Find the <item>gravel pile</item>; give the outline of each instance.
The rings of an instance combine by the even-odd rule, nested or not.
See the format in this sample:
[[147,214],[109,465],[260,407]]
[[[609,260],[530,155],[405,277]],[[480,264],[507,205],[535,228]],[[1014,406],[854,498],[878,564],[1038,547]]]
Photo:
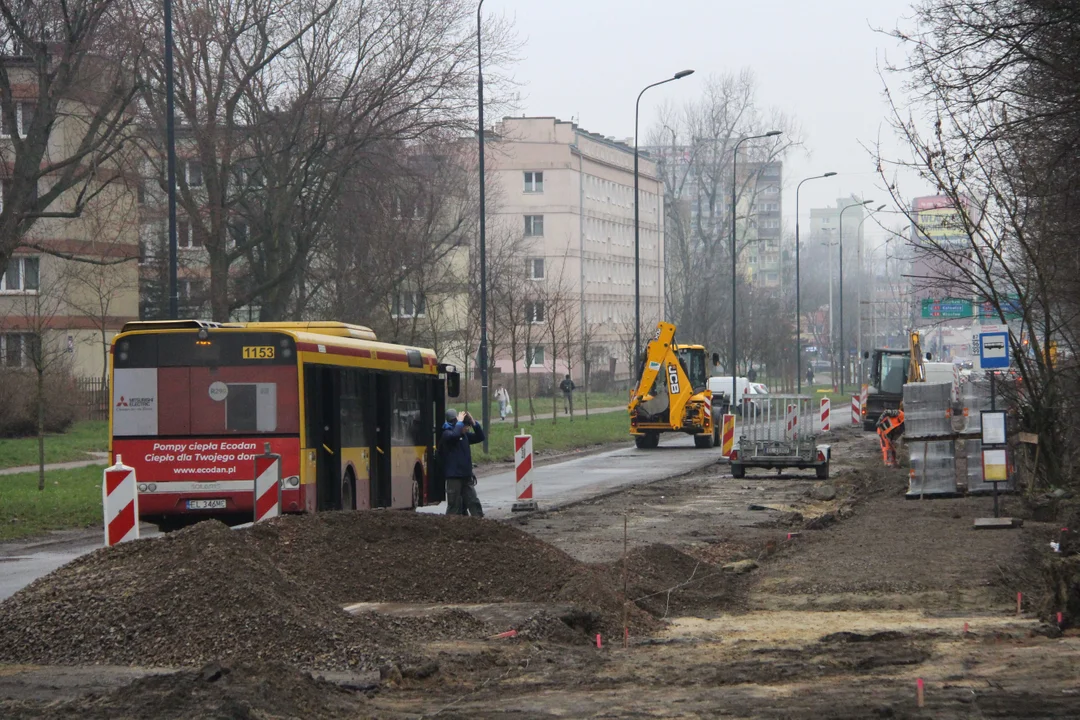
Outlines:
[[215,663],[198,670],[146,677],[111,692],[47,706],[29,703],[11,704],[4,707],[5,717],[11,720],[66,720],[71,717],[89,720],[233,720],[243,718],[272,718],[279,720],[322,718],[356,718],[365,701],[363,696],[279,663],[246,663],[222,666]]

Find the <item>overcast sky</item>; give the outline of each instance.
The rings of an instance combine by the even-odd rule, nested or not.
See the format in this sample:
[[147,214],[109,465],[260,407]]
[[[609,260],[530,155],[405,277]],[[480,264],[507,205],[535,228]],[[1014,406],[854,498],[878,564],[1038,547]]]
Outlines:
[[[760,107],[778,107],[796,116],[803,128],[807,146],[785,160],[784,220],[793,231],[795,210],[794,187],[798,179],[832,170],[838,177],[805,183],[799,197],[803,225],[809,224],[809,208],[835,203],[836,198],[852,193],[879,204],[887,201],[866,148],[881,138],[897,153],[900,148],[886,122],[887,110],[877,69],[887,58],[901,60],[896,43],[873,28],[891,28],[910,15],[911,0],[533,0],[485,0],[484,15],[502,15],[513,21],[523,44],[513,75],[521,85],[520,113],[576,119],[588,131],[623,138],[633,137],[634,101],[641,88],[685,68],[695,69],[696,75],[649,90],[642,99],[640,136],[643,143],[663,101],[678,103],[693,98],[706,74],[752,69],[756,75]],[[906,198],[927,190],[902,177]],[[892,76],[889,85],[899,87],[899,79]],[[868,236],[884,235],[875,228]]]

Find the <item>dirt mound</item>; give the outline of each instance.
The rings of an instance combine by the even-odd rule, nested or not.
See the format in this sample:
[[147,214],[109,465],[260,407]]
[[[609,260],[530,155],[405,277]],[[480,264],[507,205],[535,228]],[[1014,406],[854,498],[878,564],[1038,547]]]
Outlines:
[[57,720],[75,717],[91,720],[153,719],[158,720],[232,720],[240,718],[306,719],[311,718],[355,718],[364,701],[363,696],[279,663],[245,663],[233,666],[210,664],[199,670],[146,677],[104,695],[91,696],[49,707],[14,706],[5,709],[14,720]]
[[253,544],[245,533],[232,531],[218,522],[207,522],[160,538],[120,545],[87,555],[38,580],[0,605],[0,661],[54,664],[94,663],[190,666],[232,657],[257,660],[270,658],[308,668],[376,667],[402,645],[385,623],[347,615],[316,586],[286,574],[266,552]]
[[[328,513],[279,519],[255,526],[249,532],[256,545],[272,556],[283,572],[301,582],[317,586],[329,599],[341,604],[356,602],[569,602],[599,612],[607,629],[622,631],[622,598],[608,572],[580,563],[564,552],[508,524],[494,521],[436,515],[377,511],[357,513]],[[656,624],[642,612],[630,615],[635,631],[653,630]]]
[[[742,584],[729,574],[722,573],[718,567],[689,555],[669,545],[655,544],[632,551],[627,557],[628,581],[628,596],[639,607],[658,617],[669,617],[709,609],[712,613],[736,603]],[[612,573],[622,577],[622,561],[612,565]]]

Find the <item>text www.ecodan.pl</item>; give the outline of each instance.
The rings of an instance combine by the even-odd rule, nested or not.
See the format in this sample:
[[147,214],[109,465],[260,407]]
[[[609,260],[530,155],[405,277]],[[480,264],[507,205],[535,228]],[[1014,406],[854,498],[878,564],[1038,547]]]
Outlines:
[[235,466],[228,466],[224,467],[174,467],[172,469],[175,474],[234,474],[238,472],[239,468]]

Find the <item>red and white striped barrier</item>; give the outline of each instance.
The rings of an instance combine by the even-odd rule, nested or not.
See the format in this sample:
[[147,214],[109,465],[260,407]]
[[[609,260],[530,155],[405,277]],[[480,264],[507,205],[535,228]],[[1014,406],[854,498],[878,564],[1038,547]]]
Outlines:
[[830,402],[829,398],[822,398],[820,402],[820,418],[821,432],[830,432]]
[[538,506],[533,496],[531,473],[533,468],[533,459],[532,438],[528,435],[519,435],[514,437],[515,447],[516,501],[511,508],[512,512],[531,511],[537,510]]
[[786,431],[785,438],[791,438],[794,429],[795,417],[795,406],[789,403],[786,407],[785,419],[786,423]]
[[735,423],[735,414],[724,414],[722,422],[722,455],[725,457],[730,457],[733,447]]
[[857,425],[861,423],[861,400],[859,395],[851,395],[851,421],[853,425]]
[[279,516],[281,512],[281,455],[270,453],[270,444],[266,442],[264,454],[255,457],[254,510],[254,522],[258,522]]
[[116,464],[105,469],[103,482],[104,538],[105,546],[111,546],[124,541],[139,539],[138,508],[138,498],[135,469],[123,464],[119,453],[116,457]]

